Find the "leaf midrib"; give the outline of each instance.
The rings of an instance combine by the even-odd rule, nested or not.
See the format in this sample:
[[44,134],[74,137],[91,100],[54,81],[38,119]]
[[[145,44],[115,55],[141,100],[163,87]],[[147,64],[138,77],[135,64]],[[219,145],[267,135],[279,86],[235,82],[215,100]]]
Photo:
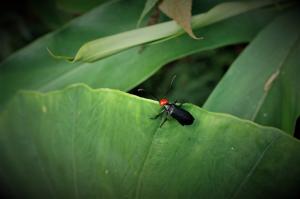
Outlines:
[[274,82],[280,78],[281,71],[283,66],[285,66],[285,64],[288,60],[288,59],[293,53],[291,52],[293,52],[300,41],[300,34],[298,34],[298,35],[295,40],[295,41],[287,50],[287,52],[283,59],[278,65],[275,69],[273,73],[268,77],[268,79],[275,73],[279,71],[279,73],[276,78],[271,84],[269,88],[266,90],[264,90],[264,92],[259,101],[256,109],[253,114],[251,118],[251,121],[255,121],[255,120],[263,105],[267,97],[270,92],[270,91],[274,85]]
[[145,166],[148,160],[152,150],[154,141],[157,134],[157,132],[160,128],[158,125],[156,129],[155,127],[155,130],[151,139],[151,143],[149,144],[148,149],[146,153],[146,155],[143,161],[141,168],[139,169],[136,187],[135,196],[134,198],[139,198],[141,187],[142,180],[145,168]]

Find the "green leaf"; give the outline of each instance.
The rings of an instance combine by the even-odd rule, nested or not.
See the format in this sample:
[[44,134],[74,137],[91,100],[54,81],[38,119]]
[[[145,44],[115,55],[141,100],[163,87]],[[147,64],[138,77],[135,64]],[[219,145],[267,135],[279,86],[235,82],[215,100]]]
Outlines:
[[[186,35],[183,35],[165,42],[148,46],[142,51],[139,47],[133,48],[103,59],[94,63],[76,63],[72,64],[62,61],[53,59],[46,50],[47,47],[60,54],[71,55],[85,42],[101,36],[109,35],[131,29],[136,26],[136,20],[139,14],[139,5],[121,1],[106,4],[99,7],[83,16],[78,18],[59,30],[39,39],[23,49],[17,52],[6,60],[0,66],[0,88],[1,92],[0,99],[1,104],[6,101],[19,89],[27,89],[45,91],[62,88],[72,83],[83,82],[93,87],[104,87],[115,88],[126,91],[130,90],[153,74],[165,64],[171,61],[187,55],[201,51],[212,49],[227,45],[250,41],[253,37],[278,12],[270,10],[264,10],[256,12],[252,12],[211,25],[195,32],[207,38],[197,43]],[[99,24],[99,19],[101,19],[101,27]]]
[[299,11],[297,10],[279,17],[262,31],[244,51],[240,56],[233,64],[230,69],[208,99],[203,107],[211,111],[228,113],[263,124],[280,128],[291,134],[293,133],[297,117],[300,115],[300,82],[298,76],[300,73],[300,60],[299,56],[300,52],[300,40]]
[[[124,32],[90,41],[81,46],[75,56],[70,58],[68,57],[59,55],[54,57],[60,59],[60,58],[75,62],[79,61],[88,62],[93,62],[103,58],[133,47],[143,44],[160,40],[164,41],[178,36],[184,33],[180,25],[184,26],[181,22],[179,26],[175,21],[171,21],[133,30]],[[259,1],[235,2],[223,3],[219,4],[208,11],[208,12],[196,15],[192,19],[191,23],[193,28],[197,29],[226,19],[243,13],[252,10],[268,5],[273,4],[273,1],[268,0]],[[188,34],[192,34],[190,30]],[[188,28],[187,25],[183,27]]]
[[44,94],[33,92],[23,92],[17,95],[0,115],[0,175],[2,180],[18,198],[174,198],[258,198],[291,198],[299,195],[300,155],[300,143],[280,130],[263,126],[225,114],[212,113],[191,105],[184,105],[185,109],[191,112],[196,119],[192,126],[182,126],[175,120],[168,121],[163,127],[159,129],[159,121],[149,119],[159,111],[159,105],[151,100],[144,99],[115,90],[107,89],[93,90],[80,84],[61,91]]

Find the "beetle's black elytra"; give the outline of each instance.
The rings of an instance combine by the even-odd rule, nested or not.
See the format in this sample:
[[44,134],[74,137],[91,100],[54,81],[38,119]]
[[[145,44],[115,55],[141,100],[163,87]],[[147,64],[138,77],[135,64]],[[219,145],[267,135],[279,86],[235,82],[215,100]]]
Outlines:
[[166,98],[162,98],[164,99],[159,100],[160,106],[162,106],[162,109],[160,113],[153,118],[154,119],[158,118],[159,116],[163,115],[164,119],[162,121],[160,125],[161,128],[166,121],[167,121],[168,117],[169,116],[170,116],[175,119],[182,125],[190,125],[193,123],[194,119],[194,117],[187,111],[182,108],[181,107],[181,103],[180,105],[176,105],[176,103],[169,103],[169,102]]

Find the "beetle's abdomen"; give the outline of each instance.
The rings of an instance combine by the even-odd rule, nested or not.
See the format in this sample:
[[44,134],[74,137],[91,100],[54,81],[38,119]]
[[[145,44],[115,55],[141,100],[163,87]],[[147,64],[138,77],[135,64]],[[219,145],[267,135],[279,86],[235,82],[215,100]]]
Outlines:
[[175,119],[182,125],[191,125],[193,123],[194,119],[194,117],[187,111],[175,105],[172,105],[174,106],[169,108],[173,110],[170,110],[170,115]]

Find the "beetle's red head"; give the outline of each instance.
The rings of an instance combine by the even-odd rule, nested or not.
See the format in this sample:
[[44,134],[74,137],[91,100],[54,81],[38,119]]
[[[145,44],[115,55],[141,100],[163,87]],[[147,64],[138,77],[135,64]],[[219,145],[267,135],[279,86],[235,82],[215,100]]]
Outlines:
[[169,103],[168,99],[164,98],[160,99],[159,102],[160,106],[163,106]]

